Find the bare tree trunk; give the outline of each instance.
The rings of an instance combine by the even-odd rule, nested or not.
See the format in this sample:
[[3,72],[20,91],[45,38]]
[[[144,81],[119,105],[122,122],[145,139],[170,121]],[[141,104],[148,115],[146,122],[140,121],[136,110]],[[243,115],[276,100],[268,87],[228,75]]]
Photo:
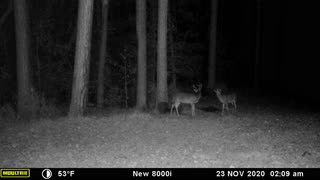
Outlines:
[[142,109],[146,107],[146,89],[147,85],[146,68],[147,48],[146,29],[146,0],[137,0],[136,3],[136,16],[137,14],[136,21],[137,36],[138,42],[138,59],[137,88],[137,98],[136,105],[137,109]]
[[208,67],[208,83],[207,88],[212,89],[214,88],[216,81],[216,42],[217,24],[217,20],[218,0],[211,0],[211,8],[210,27],[210,37],[209,48]]
[[98,74],[97,97],[97,106],[98,108],[102,108],[104,103],[104,81],[105,77],[104,73],[105,61],[106,56],[107,40],[107,33],[108,27],[107,29],[108,21],[108,4],[109,0],[102,0],[102,21],[103,21],[102,25],[101,38],[100,50],[99,63],[98,70]]
[[15,0],[14,3],[15,26],[16,36],[16,40],[17,62],[17,81],[18,85],[17,106],[18,113],[21,117],[29,119],[33,113],[33,110],[30,105],[31,101],[31,95],[30,91],[32,86],[31,85],[30,75],[29,54],[30,50],[29,49],[30,44],[29,35],[29,31],[28,16],[26,0]]
[[172,31],[169,36],[169,40],[171,45],[171,54],[170,52],[171,56],[171,61],[173,61],[169,64],[171,64],[172,78],[172,86],[175,90],[176,88],[176,75],[175,60],[174,46],[173,33]]
[[176,69],[175,62],[176,64],[175,48],[175,44],[174,37],[176,30],[175,24],[176,22],[176,12],[177,4],[176,6],[177,1],[172,1],[169,10],[168,16],[169,24],[168,23],[169,31],[169,36],[168,41],[169,39],[170,53],[170,61],[172,62],[169,62],[171,69],[171,79],[172,81],[169,88],[169,98],[171,93],[171,88],[176,89]]
[[147,8],[147,15],[148,13],[147,20],[146,24],[147,23],[150,30],[151,31],[147,31],[147,45],[148,43],[147,50],[147,98],[147,102],[148,108],[154,108],[156,103],[156,78],[157,50],[156,45],[157,47],[157,15],[158,9],[157,4],[158,6],[158,1],[147,1],[147,4],[149,4],[149,8]]
[[151,6],[152,10],[152,21],[153,19],[152,28],[153,35],[152,37],[153,41],[153,46],[152,50],[153,55],[152,72],[152,87],[151,85],[152,91],[152,97],[153,107],[157,107],[157,85],[157,44],[158,20],[158,10],[159,12],[158,6],[158,2],[156,1],[150,1],[152,2]]
[[168,4],[168,0],[159,0],[158,25],[158,45],[157,66],[157,102],[158,108],[160,103],[168,103],[167,81],[167,24]]
[[92,25],[93,5],[94,0],[79,0],[79,4],[77,32],[76,52],[75,56],[74,73],[73,77],[72,96],[69,112],[69,116],[74,117],[83,115],[86,106],[87,100],[88,87],[89,71],[89,63],[91,44],[91,29]]

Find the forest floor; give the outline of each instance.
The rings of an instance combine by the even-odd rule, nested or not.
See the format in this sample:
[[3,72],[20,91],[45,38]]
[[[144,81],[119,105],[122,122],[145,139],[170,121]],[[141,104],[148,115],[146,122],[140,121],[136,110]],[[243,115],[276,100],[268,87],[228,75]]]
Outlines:
[[83,167],[146,167],[150,168],[161,167],[187,167],[191,168],[196,167],[226,168],[235,167],[247,168],[268,167],[290,167],[295,168],[320,167],[320,114],[296,108],[292,109],[288,107],[260,102],[256,103],[248,103],[244,100],[238,102],[238,111],[234,113],[227,113],[222,116],[220,112],[221,105],[212,97],[201,101],[197,106],[195,117],[191,117],[190,109],[186,105],[181,116],[166,114],[161,115],[151,112],[140,113],[133,110],[123,110],[115,109],[97,113],[90,113],[83,118],[73,119],[63,117],[52,119],[44,119],[25,122],[17,120],[11,121],[1,121],[0,132],[0,167],[54,167],[58,168]]

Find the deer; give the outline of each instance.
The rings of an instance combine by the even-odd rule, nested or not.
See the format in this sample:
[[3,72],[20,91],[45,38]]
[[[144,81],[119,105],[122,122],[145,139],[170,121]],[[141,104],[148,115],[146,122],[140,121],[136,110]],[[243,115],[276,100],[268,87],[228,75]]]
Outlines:
[[227,109],[227,111],[229,111],[228,104],[231,103],[234,107],[234,112],[236,112],[237,107],[236,103],[237,99],[237,97],[235,93],[224,95],[221,94],[221,89],[217,89],[213,91],[215,92],[218,99],[222,104],[222,115],[224,114],[224,110]]
[[173,108],[177,109],[176,110],[177,115],[179,116],[178,108],[181,103],[188,104],[192,105],[191,106],[192,116],[195,116],[195,104],[198,103],[201,97],[201,94],[202,84],[198,84],[197,86],[195,85],[193,85],[193,89],[194,93],[191,93],[177,92],[173,95],[172,100],[173,103],[172,104],[170,113],[172,114]]

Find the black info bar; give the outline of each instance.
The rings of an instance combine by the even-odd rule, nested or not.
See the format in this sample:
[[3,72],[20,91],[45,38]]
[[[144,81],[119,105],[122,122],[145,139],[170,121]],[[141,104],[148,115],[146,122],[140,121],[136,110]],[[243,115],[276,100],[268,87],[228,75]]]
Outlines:
[[320,168],[1,168],[0,175],[1,179],[15,179],[15,178],[19,179],[23,178],[28,179],[64,179],[97,178],[117,179],[121,178],[130,179],[175,179],[179,178],[206,179],[225,179],[248,178],[252,179],[256,178],[261,179],[296,178],[296,179],[311,178],[320,178]]

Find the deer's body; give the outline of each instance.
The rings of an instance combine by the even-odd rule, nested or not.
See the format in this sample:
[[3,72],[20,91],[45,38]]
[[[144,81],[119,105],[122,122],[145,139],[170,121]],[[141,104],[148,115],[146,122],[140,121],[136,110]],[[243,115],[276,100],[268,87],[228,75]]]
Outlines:
[[179,115],[178,108],[181,103],[187,104],[191,104],[192,116],[195,116],[195,104],[199,102],[199,100],[201,97],[201,92],[202,86],[200,83],[197,88],[194,84],[193,87],[193,89],[195,93],[189,93],[177,92],[173,95],[172,99],[171,114],[173,110],[174,107],[176,110],[176,112],[179,117]]
[[234,106],[234,110],[235,112],[237,108],[236,103],[237,97],[235,93],[231,94],[223,95],[221,93],[221,89],[217,89],[216,91],[215,89],[215,92],[217,96],[217,97],[222,104],[222,113],[223,115],[226,108],[229,112],[228,104],[230,103]]

